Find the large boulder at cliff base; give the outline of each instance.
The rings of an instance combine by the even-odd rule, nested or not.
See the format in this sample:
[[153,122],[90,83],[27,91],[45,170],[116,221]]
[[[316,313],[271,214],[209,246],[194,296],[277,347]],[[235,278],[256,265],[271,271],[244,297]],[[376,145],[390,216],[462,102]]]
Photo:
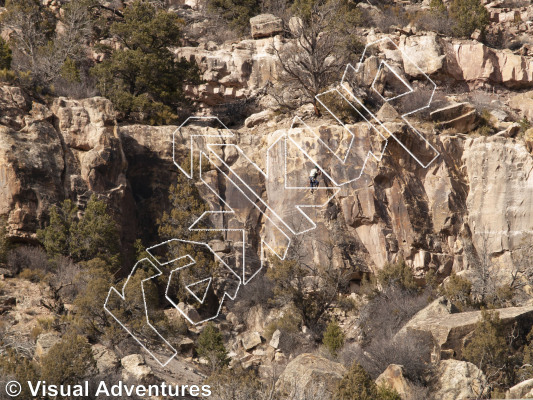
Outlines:
[[271,14],[260,14],[250,19],[251,31],[252,37],[256,39],[273,36],[279,34],[283,32],[283,23],[281,19]]
[[276,390],[283,396],[295,396],[294,399],[302,400],[307,396],[314,398],[319,395],[324,396],[320,398],[326,400],[330,399],[336,388],[346,372],[345,367],[341,364],[329,360],[309,353],[305,353],[300,355],[290,362],[279,378],[276,384]]

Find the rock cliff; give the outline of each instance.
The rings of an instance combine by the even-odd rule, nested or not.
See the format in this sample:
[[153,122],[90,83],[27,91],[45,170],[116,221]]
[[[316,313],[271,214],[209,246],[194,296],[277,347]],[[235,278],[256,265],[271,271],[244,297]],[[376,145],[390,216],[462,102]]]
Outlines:
[[[326,207],[311,212],[318,225],[307,244],[314,261],[325,263],[324,254],[316,246],[320,237],[336,237],[335,262],[356,273],[368,268],[375,270],[402,257],[412,266],[420,277],[431,268],[444,276],[469,267],[468,249],[479,249],[488,236],[488,250],[508,266],[512,251],[531,238],[533,231],[533,159],[522,140],[499,137],[470,137],[460,134],[429,134],[428,138],[441,154],[429,168],[422,168],[397,144],[390,142],[382,162],[369,161],[362,178],[346,185]],[[178,171],[172,163],[172,134],[177,127],[116,126],[111,104],[101,97],[78,101],[58,98],[50,108],[38,103],[29,103],[16,88],[3,87],[3,101],[10,105],[9,120],[0,130],[0,152],[1,214],[8,217],[9,235],[18,240],[34,240],[36,229],[43,226],[49,206],[69,197],[82,207],[92,192],[106,198],[120,223],[125,241],[133,241],[137,228],[154,234],[154,223],[165,207],[168,186],[175,181]],[[290,129],[290,121],[282,118],[273,126],[268,123],[251,128],[237,128],[235,141],[244,154],[226,152],[224,160],[239,174],[252,176],[245,154],[264,169],[267,149],[274,139]],[[287,165],[289,177],[305,187],[312,162],[303,158],[296,146],[288,146]],[[282,214],[293,214],[294,192],[277,190],[262,182],[258,190],[269,203],[277,203]],[[332,120],[311,120],[310,125],[329,144],[336,146],[342,138],[342,130]],[[243,204],[238,223],[245,225],[255,213],[253,205]],[[264,221],[260,220],[249,228],[257,238],[264,234]],[[356,143],[355,151],[362,153],[372,144],[363,139]],[[220,185],[225,198],[233,197],[231,185]],[[351,128],[365,138],[365,125],[357,124]],[[333,159],[323,159],[324,168],[336,169]],[[216,170],[212,179],[219,182],[226,179]],[[342,170],[339,176],[349,180],[350,170]],[[211,203],[217,202],[213,195],[205,194]],[[177,151],[186,153],[184,143]],[[401,132],[401,123],[394,126]]]

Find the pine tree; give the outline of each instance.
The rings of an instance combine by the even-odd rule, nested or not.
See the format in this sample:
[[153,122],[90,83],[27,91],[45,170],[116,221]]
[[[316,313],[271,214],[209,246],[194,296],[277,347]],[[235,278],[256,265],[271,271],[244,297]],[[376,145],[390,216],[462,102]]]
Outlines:
[[337,321],[334,318],[328,325],[324,334],[323,339],[323,343],[332,355],[336,357],[339,350],[343,347],[345,338],[344,334]]
[[[85,263],[86,271],[81,275],[78,285],[84,288],[78,295],[74,301],[74,305],[76,311],[73,323],[79,332],[92,338],[102,335],[109,339],[118,341],[124,337],[124,330],[117,324],[113,322],[113,318],[109,315],[103,307],[110,289],[114,284],[113,277],[109,271],[105,262],[100,259],[94,259]],[[86,282],[82,282],[85,277]]]
[[505,326],[501,320],[497,311],[492,311],[482,310],[480,319],[477,323],[472,335],[471,339],[464,348],[463,353],[464,359],[476,365],[490,378],[488,383],[505,388],[514,385],[514,361],[509,347],[507,343],[507,338]]
[[76,224],[76,219],[77,209],[71,200],[65,200],[61,205],[61,207],[53,206],[50,211],[50,219],[49,224],[46,228],[37,231],[37,236],[45,248],[48,254],[53,257],[57,255],[70,256],[70,236],[72,227]]
[[361,365],[354,363],[348,372],[339,383],[334,398],[336,400],[376,400],[378,397],[377,389],[376,385],[370,376]]
[[1,217],[3,218],[0,218],[0,263],[4,263],[6,261],[8,250],[9,252],[10,247],[9,240],[8,242],[7,235],[7,220],[5,217]]
[[0,38],[0,70],[4,69],[8,70],[11,68],[12,56],[12,52],[10,48],[3,38],[1,36]]
[[336,391],[333,397],[334,400],[401,400],[401,398],[395,390],[384,384],[378,385],[373,381],[371,377],[362,366],[355,362],[350,369],[339,383]]
[[477,28],[482,32],[484,31],[489,22],[489,14],[487,10],[480,0],[452,0],[449,11],[452,18],[455,22],[454,30],[456,35],[462,37],[469,37]]
[[383,287],[395,286],[404,290],[414,292],[418,290],[418,286],[415,280],[412,269],[406,264],[404,260],[401,260],[394,264],[386,264],[377,274],[377,282]]
[[462,311],[467,307],[472,306],[472,284],[469,280],[454,273],[452,273],[449,278],[441,292],[452,304]]
[[402,400],[402,399],[398,392],[386,384],[381,384],[377,386],[378,395],[377,398],[379,400]]
[[[194,242],[207,243],[216,236],[213,232],[189,230],[189,228],[203,213],[209,209],[193,182],[180,173],[176,186],[171,184],[169,191],[169,198],[171,206],[170,212],[164,212],[162,216],[158,221],[159,226],[158,230],[161,240],[180,239]],[[177,283],[181,280],[191,282],[195,282],[212,274],[216,267],[213,255],[205,248],[189,244],[179,244],[181,254],[189,254],[196,262],[193,268],[186,268],[179,273],[173,281]],[[189,296],[188,292],[182,290],[176,285],[171,285],[168,292],[179,301],[185,301]],[[171,246],[169,256],[175,258],[174,250]],[[197,228],[208,228],[207,226],[197,225]]]
[[208,360],[212,370],[214,371],[220,367],[229,364],[228,354],[224,344],[222,334],[214,324],[210,322],[205,327],[197,339],[196,350],[199,356]]
[[105,202],[98,200],[94,194],[87,204],[83,218],[71,227],[71,239],[70,248],[71,254],[75,261],[84,261],[99,258],[106,261],[111,267],[115,267],[119,265],[120,240],[116,224],[112,217],[108,214]]
[[50,222],[44,229],[38,230],[37,236],[45,248],[49,256],[53,258],[59,255],[71,257],[76,262],[87,261],[98,258],[106,262],[109,268],[116,268],[120,262],[120,239],[116,224],[112,217],[108,214],[105,202],[99,200],[93,195],[87,204],[86,210],[82,218],[78,221],[77,214],[78,210],[71,200],[65,200],[60,207],[53,206],[50,211]]
[[124,10],[124,21],[118,21],[112,24],[110,31],[122,44],[123,48],[118,50],[109,49],[112,56],[93,68],[92,72],[97,79],[100,91],[113,102],[117,110],[123,113],[124,118],[135,118],[155,123],[169,123],[176,118],[173,108],[183,101],[182,85],[186,80],[198,81],[198,70],[196,66],[184,60],[176,61],[169,48],[179,45],[183,21],[174,14],[157,8],[149,2],[137,0]]
[[261,2],[257,0],[208,0],[208,6],[210,10],[215,12],[224,19],[229,22],[230,27],[241,33],[247,32],[250,24],[249,19],[261,13]]
[[463,355],[466,360],[480,366],[483,370],[490,365],[496,366],[502,364],[505,360],[507,349],[504,327],[500,319],[498,312],[492,312],[485,310],[481,310],[481,319],[477,322],[471,341],[464,347]]
[[68,333],[61,341],[53,346],[46,355],[43,356],[41,362],[41,379],[50,384],[62,385],[79,383],[80,378],[88,376],[96,366],[91,347],[85,338],[74,333]]

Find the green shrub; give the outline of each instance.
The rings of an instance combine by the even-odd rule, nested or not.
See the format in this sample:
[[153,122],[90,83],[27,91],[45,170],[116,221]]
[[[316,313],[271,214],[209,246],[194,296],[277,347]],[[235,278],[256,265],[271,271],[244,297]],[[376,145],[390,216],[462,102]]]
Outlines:
[[94,194],[88,202],[83,217],[71,227],[70,254],[75,261],[82,261],[97,258],[104,260],[113,268],[119,265],[120,239],[116,223],[108,212],[106,202],[98,200]]
[[65,200],[60,207],[55,206],[50,209],[50,222],[45,228],[37,231],[37,236],[45,248],[50,257],[61,255],[70,257],[76,262],[87,261],[98,258],[105,261],[110,269],[119,265],[120,239],[116,223],[107,211],[107,206],[104,202],[99,200],[93,195],[88,202],[83,217],[78,221],[77,216],[77,207],[69,200]]
[[445,296],[449,301],[461,311],[463,311],[467,308],[472,306],[472,283],[468,280],[454,273],[452,273],[440,293]]
[[9,251],[11,247],[7,237],[7,221],[5,217],[1,217],[3,218],[0,218],[0,263],[5,263],[7,260],[7,256]]
[[502,321],[501,320],[497,311],[492,311],[482,310],[480,319],[477,323],[472,335],[471,339],[465,346],[462,353],[464,359],[476,365],[490,378],[489,383],[494,387],[507,388],[515,384],[514,379],[514,360],[507,342],[508,334]]
[[[107,265],[103,260],[95,259],[85,263],[85,269],[84,273],[80,275],[77,285],[81,287],[80,292],[74,301],[75,313],[73,321],[73,325],[79,332],[94,338],[98,336],[103,335],[113,343],[121,340],[124,336],[125,332],[103,308],[111,286],[113,286],[114,281]],[[82,279],[86,277],[91,277],[85,281]],[[114,307],[112,312],[116,314]]]
[[379,400],[402,400],[401,397],[396,390],[395,390],[388,385],[384,384],[381,384],[377,386],[377,393],[378,391],[377,398]]
[[354,363],[347,373],[339,383],[333,398],[335,400],[401,400],[401,398],[395,390],[385,385],[376,385],[369,374],[364,369],[361,365]]
[[208,8],[228,22],[230,27],[241,33],[247,32],[250,26],[249,19],[261,13],[261,2],[257,0],[208,0]]
[[184,101],[182,86],[187,81],[199,81],[198,67],[184,60],[177,61],[169,48],[180,44],[181,28],[183,21],[174,14],[157,8],[150,3],[137,0],[124,10],[124,20],[113,23],[110,28],[111,34],[118,38],[123,47],[117,50],[109,49],[110,57],[93,68],[92,72],[97,80],[97,85],[102,94],[110,99],[125,119],[135,119],[149,122],[154,124],[169,123],[176,120],[174,109]]
[[336,357],[339,350],[344,346],[345,336],[337,321],[334,318],[328,325],[324,334],[322,341],[324,345],[329,351],[332,356]]
[[334,303],[338,299],[338,294],[344,290],[348,283],[347,275],[342,270],[335,268],[331,264],[323,266],[319,265],[312,267],[299,262],[297,258],[281,260],[275,256],[270,259],[272,267],[267,270],[266,277],[274,283],[272,303],[282,306],[289,304],[293,306],[294,311],[300,315],[303,325],[317,333],[321,333],[323,328],[322,321],[328,310],[332,308]]
[[522,367],[522,371],[520,371],[520,380],[522,381],[530,379],[533,379],[533,327],[526,338],[527,343],[524,347],[523,352],[523,365],[527,365],[526,367]]
[[429,6],[430,4],[430,10],[435,13],[439,13],[443,14],[447,12],[447,10],[443,0],[431,0]]
[[409,291],[417,291],[419,287],[415,281],[414,275],[412,269],[406,264],[404,260],[401,260],[394,264],[387,263],[377,274],[377,282],[384,288],[394,286]]
[[81,82],[80,75],[80,71],[76,64],[74,60],[69,57],[67,57],[61,69],[61,75],[66,81],[71,83],[76,82]]
[[[39,379],[38,370],[34,362],[27,358],[23,357],[14,350],[7,347],[0,355],[0,375],[2,378],[6,377],[8,381],[13,379],[19,382],[26,382],[28,381],[35,382]],[[27,399],[31,399],[32,397],[28,385],[22,384],[22,391],[18,398]]]
[[25,268],[20,272],[18,276],[20,279],[24,279],[34,283],[37,283],[45,281],[46,277],[46,273],[41,270],[32,269],[28,268]]
[[282,333],[289,334],[294,334],[300,332],[301,318],[293,309],[289,311],[284,313],[283,316],[270,323],[266,326],[264,334],[266,339],[269,340],[271,339],[273,334],[276,330],[280,330]]
[[480,0],[452,0],[449,10],[450,16],[455,21],[454,30],[455,34],[460,37],[469,37],[477,28],[483,33],[489,22],[489,14],[485,7]]
[[530,121],[526,118],[524,117],[519,121],[520,127],[520,133],[523,134],[531,127],[531,125]]
[[525,346],[524,353],[524,363],[533,365],[533,327],[530,332],[528,334],[526,338],[529,344]]
[[347,373],[339,383],[334,398],[336,400],[375,400],[377,397],[377,389],[376,385],[369,374],[358,364],[355,362]]
[[44,332],[48,332],[53,330],[56,323],[56,319],[53,317],[42,317],[37,319],[37,325],[34,326],[30,332],[30,335],[33,340],[36,340],[40,334]]
[[96,364],[92,354],[92,350],[90,345],[86,339],[73,333],[69,333],[58,343],[53,346],[46,355],[41,358],[41,379],[46,381],[46,383],[59,385],[64,384],[75,384],[79,382],[81,378],[88,376],[95,369]]
[[208,361],[212,370],[214,371],[221,367],[229,364],[228,354],[224,344],[222,335],[218,328],[212,323],[208,323],[198,337],[196,344],[196,351],[200,357],[202,357]]
[[72,228],[76,222],[77,209],[71,200],[65,200],[60,207],[54,205],[50,210],[50,215],[49,224],[43,229],[37,231],[37,237],[43,245],[47,252],[51,256],[62,255],[66,256],[70,255],[70,244],[71,238],[70,233]]
[[503,325],[500,319],[498,312],[491,312],[486,310],[482,310],[481,317],[475,327],[471,341],[465,346],[463,355],[466,360],[475,364],[484,366],[488,363],[502,361],[505,355],[507,348],[504,332]]
[[12,56],[12,52],[10,48],[3,38],[1,36],[0,39],[0,70],[8,70],[11,68]]
[[[209,210],[209,206],[201,196],[193,181],[186,178],[183,174],[179,174],[178,182],[169,188],[169,200],[171,208],[168,212],[164,212],[161,218],[156,222],[159,224],[158,231],[161,240],[170,240],[176,238],[184,239],[194,242],[206,243],[217,237],[215,232],[188,229],[200,215]],[[185,268],[179,273],[182,280],[197,281],[212,273],[216,269],[216,265],[213,256],[206,248],[187,244],[179,244],[179,250],[169,245],[168,254],[174,259],[177,251],[190,255],[196,262],[195,268]],[[167,289],[167,293],[177,302],[192,300],[190,293],[179,284],[179,280],[174,280]],[[161,275],[160,285],[167,286],[166,278]],[[210,300],[208,295],[202,307],[208,307]],[[206,227],[200,223],[197,228]]]

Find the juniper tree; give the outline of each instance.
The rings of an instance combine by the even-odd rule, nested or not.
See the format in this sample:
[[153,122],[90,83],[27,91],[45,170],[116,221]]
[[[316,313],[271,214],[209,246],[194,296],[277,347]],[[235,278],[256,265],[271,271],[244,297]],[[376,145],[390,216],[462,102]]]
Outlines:
[[12,52],[10,48],[3,38],[0,37],[0,70],[5,69],[7,70],[11,68],[12,56]]
[[222,335],[216,326],[210,322],[205,327],[198,337],[196,345],[196,350],[199,356],[208,360],[211,370],[214,371],[220,367],[228,365],[229,361],[228,354],[224,344]]
[[124,10],[124,19],[113,23],[110,28],[111,35],[119,41],[120,49],[106,49],[111,54],[107,59],[93,68],[92,73],[96,77],[98,87],[102,94],[109,98],[126,119],[135,118],[155,123],[171,122],[176,119],[175,108],[184,101],[182,86],[186,81],[198,81],[198,71],[194,65],[184,60],[177,60],[169,48],[179,46],[183,21],[174,14],[157,8],[150,3],[137,0]]
[[345,336],[337,321],[334,318],[328,325],[324,334],[323,339],[323,343],[332,355],[336,357],[338,352],[344,345]]

